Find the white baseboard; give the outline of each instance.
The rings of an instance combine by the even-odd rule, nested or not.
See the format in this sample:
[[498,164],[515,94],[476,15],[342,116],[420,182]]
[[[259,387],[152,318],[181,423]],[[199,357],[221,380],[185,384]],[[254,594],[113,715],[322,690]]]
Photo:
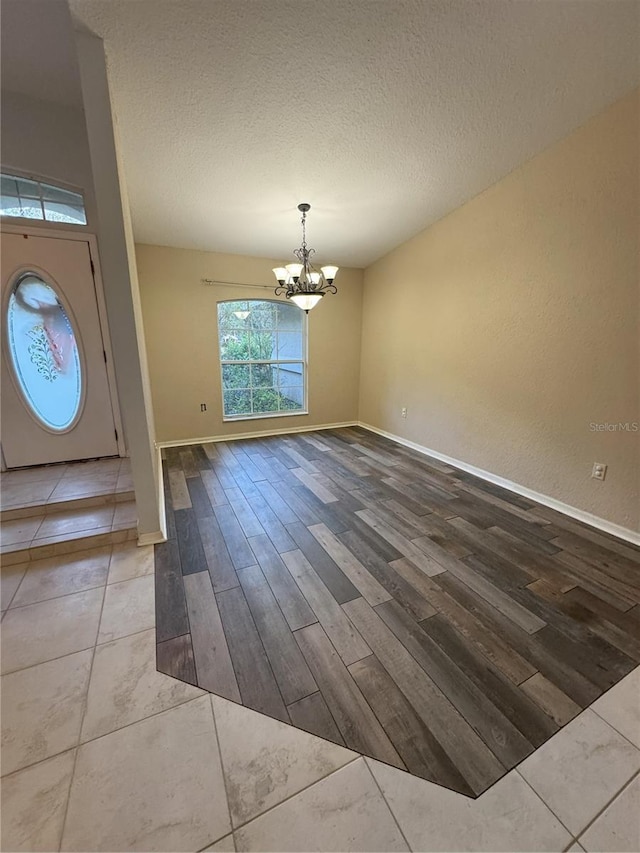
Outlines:
[[223,435],[209,436],[179,440],[161,441],[155,442],[158,448],[166,447],[183,446],[214,442],[239,440],[251,438],[257,438],[297,433],[335,429],[355,426],[359,425],[357,421],[350,421],[348,422],[314,425],[307,425],[299,427],[287,427],[283,428],[248,432],[229,435]]
[[158,544],[168,541],[166,535],[162,530],[151,532],[138,535],[138,546],[142,546]]
[[543,494],[460,460],[454,458],[363,422],[359,422],[357,426],[392,440],[402,445],[464,471],[521,496],[546,506],[590,526],[636,545],[640,545],[640,533],[612,522]]
[[161,543],[167,541],[166,528],[167,528],[166,519],[164,489],[162,466],[161,453],[160,448],[156,446],[157,460],[157,472],[158,506],[160,530],[143,533],[138,533],[138,546],[152,545]]

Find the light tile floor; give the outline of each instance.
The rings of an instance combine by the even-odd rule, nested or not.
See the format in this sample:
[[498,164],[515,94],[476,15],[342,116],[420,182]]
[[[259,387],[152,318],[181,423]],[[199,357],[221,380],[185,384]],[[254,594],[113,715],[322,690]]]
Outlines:
[[2,573],[3,641],[2,712],[2,850],[269,851],[301,850],[388,851],[503,851],[636,851],[640,849],[640,667],[475,801],[334,745],[156,672],[153,615],[153,549],[125,544],[4,569]]
[[25,559],[28,549],[32,549],[32,560],[74,549],[67,546],[70,540],[81,540],[78,547],[87,548],[99,544],[100,538],[83,541],[95,537],[124,540],[136,529],[137,517],[129,459],[116,458],[11,471],[0,474],[0,550],[7,561]]

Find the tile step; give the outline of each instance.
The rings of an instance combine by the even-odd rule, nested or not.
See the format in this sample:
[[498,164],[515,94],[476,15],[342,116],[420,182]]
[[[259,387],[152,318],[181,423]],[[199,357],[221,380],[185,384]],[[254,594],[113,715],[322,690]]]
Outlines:
[[5,508],[0,510],[0,522],[23,518],[27,518],[78,509],[102,506],[115,503],[129,502],[135,500],[135,494],[133,490],[115,492],[111,490],[103,493],[97,493],[75,498],[66,498],[40,503],[27,504],[19,506]]
[[67,538],[54,542],[43,540],[39,545],[37,539],[29,544],[22,543],[15,546],[15,551],[11,545],[2,551],[0,562],[5,566],[12,566],[18,563],[27,563],[33,560],[42,560],[48,557],[56,557],[62,554],[72,554],[78,551],[85,551],[90,548],[99,548],[105,545],[117,545],[123,542],[128,542],[138,538],[138,526],[134,522],[133,526],[123,525],[115,529],[97,527],[92,530],[81,530],[74,533],[67,534]]

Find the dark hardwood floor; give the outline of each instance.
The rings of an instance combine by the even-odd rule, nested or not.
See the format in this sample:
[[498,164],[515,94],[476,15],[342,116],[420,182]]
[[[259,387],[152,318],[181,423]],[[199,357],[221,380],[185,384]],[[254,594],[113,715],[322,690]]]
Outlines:
[[640,662],[640,549],[474,477],[358,428],[165,449],[163,460],[169,540],[156,548],[157,669],[268,715],[468,795],[476,797]]

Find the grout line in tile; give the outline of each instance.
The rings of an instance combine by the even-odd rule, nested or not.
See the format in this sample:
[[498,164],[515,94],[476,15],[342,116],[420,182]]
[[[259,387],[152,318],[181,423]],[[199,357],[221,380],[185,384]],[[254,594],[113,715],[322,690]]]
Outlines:
[[[618,730],[614,724],[608,720],[597,711],[591,706],[584,710],[590,710],[625,740],[636,750],[640,752],[640,748],[632,741],[622,732]],[[616,684],[610,689],[613,690],[618,685]],[[631,671],[634,672],[635,670]]]
[[637,770],[632,776],[600,810],[575,837],[575,840],[579,842],[579,838],[583,836],[588,829],[594,824],[611,805],[632,783],[640,774],[640,770]]
[[233,822],[230,809],[229,800],[227,781],[219,736],[215,714],[213,707],[212,694],[209,694],[209,706],[213,722],[214,734],[218,751],[221,772],[229,822],[230,832],[233,831]]
[[363,754],[358,753],[351,759],[344,764],[322,776],[295,792],[291,794],[272,806],[258,813],[249,819],[237,825],[232,827],[235,841],[235,833],[239,830],[288,801],[293,799],[309,789],[350,765],[364,758]]
[[401,836],[406,844],[409,851],[412,851],[412,847],[404,833],[396,816],[390,804],[385,796],[383,791],[370,766],[368,756],[363,756],[367,770],[374,782],[396,825]]
[[[82,712],[77,737],[72,769],[66,798],[65,809],[58,842],[58,850],[60,850],[64,836],[69,808],[71,787],[74,779],[83,726],[88,703],[88,694],[90,689],[94,663],[97,640],[100,626],[106,593],[106,585],[105,583],[97,624],[89,673],[86,690],[84,695]],[[111,558],[110,554],[109,563]]]

